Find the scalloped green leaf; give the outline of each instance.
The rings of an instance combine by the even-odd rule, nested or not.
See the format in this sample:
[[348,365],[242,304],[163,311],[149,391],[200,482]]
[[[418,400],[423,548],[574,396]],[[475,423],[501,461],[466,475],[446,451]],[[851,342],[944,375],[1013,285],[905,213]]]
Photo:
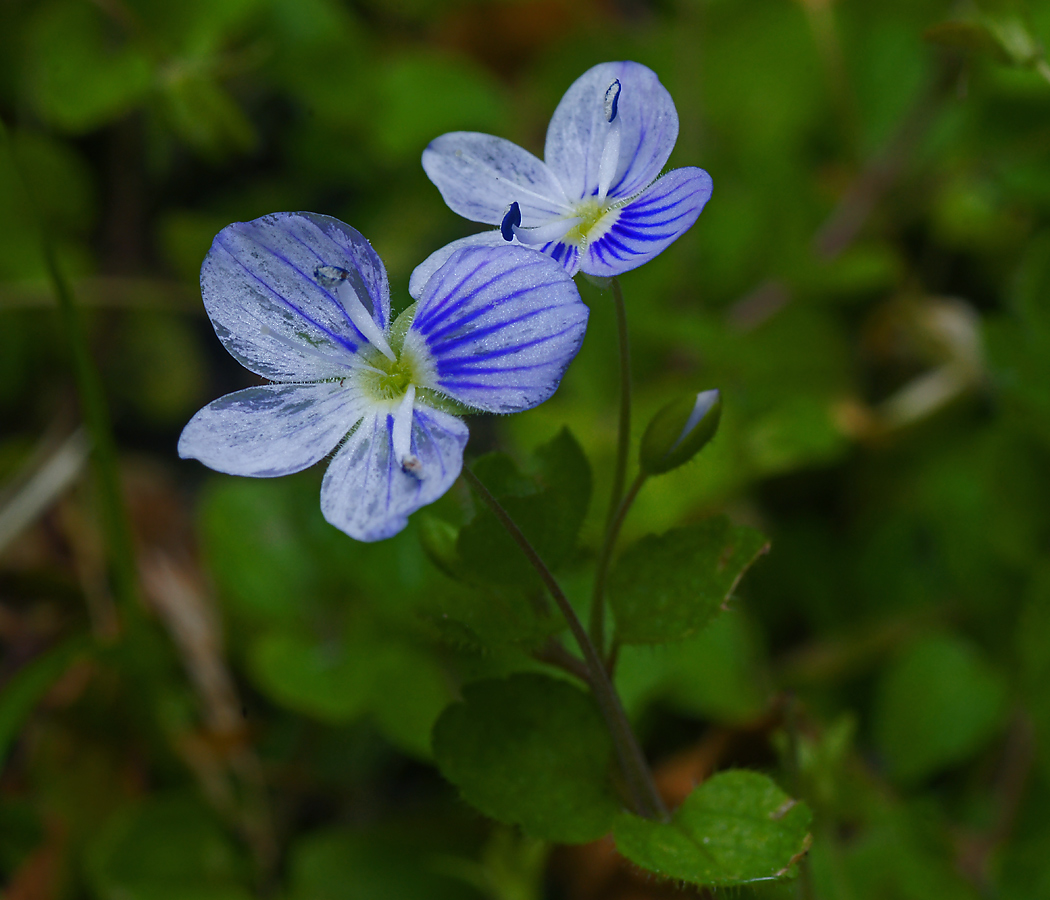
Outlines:
[[723,516],[669,531],[660,536],[650,535],[630,547],[618,561],[609,578],[608,596],[616,617],[618,639],[624,644],[649,644],[684,639],[696,633],[716,617],[746,571],[769,546],[767,538],[755,529],[734,525]]
[[569,683],[532,673],[472,683],[463,689],[464,700],[445,709],[433,731],[433,753],[443,775],[458,788],[465,799],[483,813],[502,822],[517,825],[532,836],[562,843],[581,843],[597,839],[609,831],[621,807],[607,779],[613,748],[600,713],[590,697]]
[[615,823],[614,836],[618,851],[639,866],[664,877],[703,886],[734,886],[792,876],[794,865],[809,849],[811,813],[805,805],[792,799],[765,776],[754,771],[732,770],[715,775],[690,794],[668,823],[655,822],[624,813]]

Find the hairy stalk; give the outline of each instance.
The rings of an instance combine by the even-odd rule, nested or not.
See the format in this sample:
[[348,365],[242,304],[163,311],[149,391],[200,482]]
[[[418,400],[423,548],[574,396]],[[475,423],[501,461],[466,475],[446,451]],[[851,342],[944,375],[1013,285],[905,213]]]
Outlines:
[[91,357],[79,310],[69,284],[61,270],[46,226],[38,212],[29,186],[15,156],[13,143],[5,125],[0,120],[0,141],[4,146],[24,200],[24,207],[38,233],[48,278],[57,303],[61,320],[72,354],[75,378],[87,429],[91,439],[92,454],[99,493],[102,522],[109,554],[114,593],[120,602],[126,625],[138,616],[138,582],[131,533],[122,497],[115,447],[108,409],[98,372]]
[[[617,324],[620,370],[620,402],[617,451],[606,526],[605,543],[609,543],[611,529],[621,503],[624,488],[630,444],[631,422],[631,386],[629,338],[624,300],[618,278],[612,277],[611,282]],[[604,653],[605,640],[604,589],[599,589],[597,581],[590,609],[590,635],[600,654]]]
[[[597,563],[592,598],[592,611],[595,606],[604,606],[605,587],[614,550],[626,516],[648,476],[644,471],[640,471],[625,496],[621,499],[610,520]],[[613,671],[617,654],[615,651],[610,656],[606,665],[608,672]]]
[[463,476],[519,546],[544,583],[566,620],[583,655],[592,692],[609,729],[634,810],[637,814],[650,819],[668,819],[668,814],[654,784],[651,773],[631,728],[623,707],[597,650],[557,581],[524,534],[495,497],[469,468],[463,467]]

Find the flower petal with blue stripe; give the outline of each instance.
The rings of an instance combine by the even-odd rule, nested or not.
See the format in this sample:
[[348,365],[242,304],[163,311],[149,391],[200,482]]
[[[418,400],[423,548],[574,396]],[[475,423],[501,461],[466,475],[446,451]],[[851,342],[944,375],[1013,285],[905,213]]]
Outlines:
[[219,339],[241,364],[274,382],[220,397],[196,414],[179,437],[179,456],[197,459],[220,472],[257,477],[273,477],[300,471],[336,451],[322,482],[321,507],[326,520],[356,539],[373,542],[403,530],[412,512],[440,497],[460,475],[467,425],[447,410],[452,403],[482,411],[515,413],[547,400],[582,343],[588,313],[569,275],[556,262],[533,250],[504,243],[456,248],[412,282],[416,304],[392,324],[386,269],[365,238],[338,220],[310,213],[279,213],[227,227],[217,236],[202,268],[202,296]]
[[711,195],[712,183],[707,171],[693,167],[675,169],[659,178],[678,136],[678,116],[672,99],[650,68],[627,61],[601,64],[587,71],[570,87],[553,114],[547,133],[544,161],[502,138],[469,132],[446,133],[432,142],[423,153],[422,166],[451,209],[469,219],[500,226],[500,231],[466,238],[456,246],[488,244],[499,234],[509,241],[533,246],[559,263],[571,275],[579,271],[598,276],[611,276],[633,269],[656,256],[693,225]]

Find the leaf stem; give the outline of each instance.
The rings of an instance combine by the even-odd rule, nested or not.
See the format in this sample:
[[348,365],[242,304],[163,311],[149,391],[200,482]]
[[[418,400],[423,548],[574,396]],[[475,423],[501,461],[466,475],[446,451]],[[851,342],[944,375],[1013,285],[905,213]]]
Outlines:
[[[620,401],[617,450],[606,525],[605,544],[609,543],[611,530],[623,496],[630,445],[631,423],[631,382],[629,337],[623,293],[618,278],[614,276],[610,281],[616,314],[620,371]],[[604,653],[605,639],[605,612],[603,592],[596,589],[592,598],[589,623],[591,637],[600,653]]]
[[461,470],[465,479],[490,509],[521,549],[544,583],[563,615],[583,655],[592,692],[609,730],[626,783],[634,811],[645,818],[667,820],[668,813],[656,789],[648,766],[631,728],[625,711],[596,648],[572,606],[557,581],[524,534],[499,502],[481,481],[467,466]]

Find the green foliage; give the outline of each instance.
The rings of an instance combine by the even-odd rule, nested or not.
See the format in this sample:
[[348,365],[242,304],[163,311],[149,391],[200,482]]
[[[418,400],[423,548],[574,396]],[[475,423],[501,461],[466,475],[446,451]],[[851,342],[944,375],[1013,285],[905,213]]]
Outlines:
[[[394,310],[406,308],[409,272],[438,246],[484,227],[450,213],[418,164],[423,146],[445,130],[491,131],[542,155],[546,122],[566,87],[592,63],[633,58],[652,67],[675,99],[681,129],[669,166],[703,165],[716,192],[696,225],[656,259],[624,276],[633,375],[633,444],[667,401],[718,384],[725,408],[718,435],[692,463],[648,480],[624,523],[623,556],[610,586],[621,640],[614,662],[615,684],[662,785],[719,784],[727,765],[760,765],[816,812],[804,877],[734,887],[740,898],[1023,900],[1050,894],[1050,621],[1045,554],[1050,531],[1050,127],[1050,5],[1044,0],[690,3],[510,2],[340,0],[46,0],[0,4],[0,118],[85,316],[115,421],[138,555],[159,594],[142,597],[159,639],[137,655],[176,663],[129,670],[136,646],[93,655],[90,665],[62,665],[70,638],[114,632],[93,484],[87,475],[52,497],[0,551],[0,746],[6,750],[0,796],[0,883],[13,897],[480,896],[518,900],[599,893],[573,855],[519,834],[522,826],[560,840],[597,836],[618,816],[617,765],[589,697],[571,683],[542,681],[542,697],[527,689],[558,641],[572,651],[562,618],[517,549],[462,483],[396,539],[367,547],[345,540],[318,513],[319,470],[262,482],[209,475],[173,454],[180,427],[200,402],[253,382],[218,346],[199,302],[199,264],[220,227],[282,208],[339,215],[368,237],[389,267]],[[581,611],[591,591],[616,443],[616,322],[607,293],[581,282],[591,312],[586,340],[554,397],[522,416],[472,418],[467,460],[518,520]],[[5,155],[0,161],[0,519],[4,524],[79,413],[35,229]],[[432,764],[432,725],[449,742],[481,733],[477,718],[523,727],[534,768],[515,768],[509,738],[474,744],[490,780],[451,791]],[[728,528],[720,514],[760,524],[776,551],[747,575],[745,603],[722,603],[748,560],[682,536]],[[671,871],[654,836],[685,832],[624,818],[659,871]],[[508,770],[533,819],[508,813],[496,781]],[[543,750],[573,763],[564,771],[541,764]],[[541,805],[573,828],[551,833]],[[531,705],[515,720],[517,689]]]
[[931,636],[912,644],[884,673],[876,702],[874,726],[878,743],[894,776],[905,783],[913,783],[968,757],[987,742],[1001,724],[1006,696],[1006,687],[1000,675],[983,660],[977,650],[966,642],[947,636]]
[[768,778],[756,772],[733,770],[714,776],[691,793],[667,824],[625,815],[617,820],[614,831],[617,849],[630,860],[661,876],[702,886],[733,886],[794,875],[794,866],[810,847],[810,814],[806,806],[790,798]]
[[143,99],[151,87],[154,77],[150,60],[142,48],[115,35],[112,26],[96,6],[69,0],[54,0],[38,7],[28,30],[31,88],[36,107],[42,118],[62,129],[74,132],[88,131],[126,112]]
[[367,832],[344,830],[330,830],[307,835],[294,846],[290,863],[290,900],[391,900],[467,900],[477,897],[477,893],[439,871],[440,860],[435,854],[429,857],[418,853],[406,853],[402,845]]
[[[535,452],[535,474],[523,474],[508,456],[496,453],[479,458],[474,464],[475,473],[511,516],[547,565],[555,570],[569,560],[575,549],[577,537],[588,508],[591,492],[590,466],[581,448],[567,427]],[[537,579],[530,565],[491,511],[479,505],[474,517],[459,533],[457,549],[465,571],[473,578],[499,585],[510,585]]]
[[115,817],[90,847],[88,864],[92,885],[98,897],[124,897],[130,900],[176,900],[190,896],[208,900],[247,900],[251,895],[245,883],[246,865],[218,821],[196,802],[181,795],[156,797]]
[[629,711],[639,713],[655,704],[669,708],[682,715],[699,717],[720,722],[745,722],[760,715],[768,699],[768,690],[761,652],[755,645],[753,628],[739,609],[731,609],[714,620],[692,637],[666,644],[627,646],[621,650],[617,670],[617,687]]
[[11,745],[27,718],[41,698],[57,679],[61,677],[75,659],[84,653],[89,644],[81,635],[69,639],[63,643],[50,649],[22,668],[0,689],[0,767],[2,767]]
[[609,599],[616,616],[618,641],[630,644],[672,641],[691,636],[711,622],[724,607],[744,573],[768,547],[765,537],[750,527],[732,525],[726,517],[717,517],[701,523],[673,530],[660,536],[648,536],[626,550],[615,566],[609,580]]
[[581,843],[597,839],[608,831],[620,807],[607,780],[613,750],[605,724],[592,700],[572,685],[537,674],[520,674],[509,678],[473,683],[463,689],[464,700],[447,708],[435,726],[432,745],[439,768],[471,804],[497,820],[520,826],[529,835],[565,843]]

